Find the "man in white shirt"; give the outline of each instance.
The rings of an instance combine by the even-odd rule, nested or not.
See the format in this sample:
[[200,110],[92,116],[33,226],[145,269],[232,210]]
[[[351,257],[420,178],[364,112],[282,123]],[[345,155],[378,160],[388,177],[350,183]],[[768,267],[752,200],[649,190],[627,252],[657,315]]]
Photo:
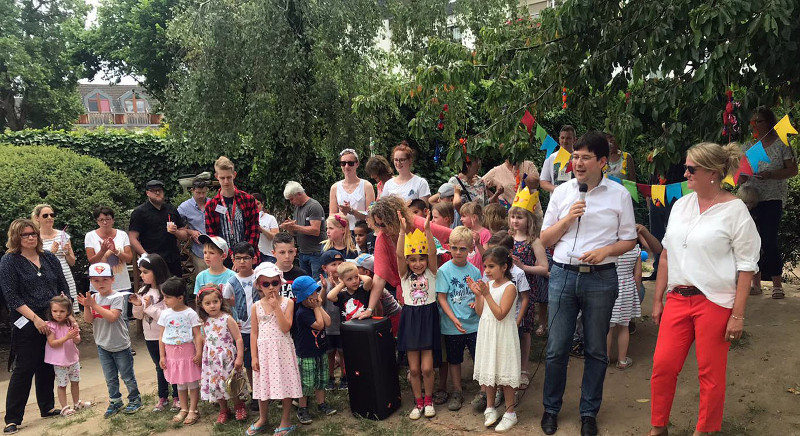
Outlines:
[[[600,132],[588,132],[576,142],[572,156],[572,165],[575,179],[560,185],[553,191],[543,222],[541,239],[544,246],[555,246],[549,284],[549,333],[543,399],[545,411],[541,424],[544,433],[550,435],[557,431],[557,415],[560,410],[566,382],[570,346],[578,312],[583,312],[585,348],[584,373],[580,406],[582,436],[593,436],[597,434],[596,417],[602,401],[603,382],[608,363],[606,341],[612,311],[618,291],[618,285],[615,264],[617,257],[633,248],[637,237],[631,197],[624,187],[603,177],[602,169],[607,162],[609,149],[605,135]],[[581,200],[580,184],[588,185],[585,200]]]
[[[553,163],[558,152],[558,150],[547,157],[542,167],[540,178],[540,184],[542,188],[548,192],[552,193],[557,186],[572,179],[572,173],[566,171],[566,164],[560,167]],[[574,145],[576,138],[576,133],[574,127],[570,125],[564,125],[561,129],[559,136],[559,146],[572,154]]]

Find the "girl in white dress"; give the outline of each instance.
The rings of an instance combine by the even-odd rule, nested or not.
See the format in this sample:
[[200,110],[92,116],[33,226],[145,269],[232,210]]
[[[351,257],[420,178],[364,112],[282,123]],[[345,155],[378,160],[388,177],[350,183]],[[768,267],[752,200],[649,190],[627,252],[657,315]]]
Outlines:
[[487,395],[487,407],[484,413],[486,428],[494,425],[500,417],[494,403],[496,388],[501,387],[505,396],[506,412],[494,431],[504,432],[513,427],[517,421],[514,405],[515,399],[515,389],[519,387],[520,361],[520,346],[515,316],[509,315],[516,303],[517,291],[511,279],[512,258],[507,248],[499,246],[487,250],[483,257],[485,274],[490,281],[489,283],[467,280],[471,290],[476,295],[475,310],[481,316],[477,336],[474,370],[474,377],[485,390]]

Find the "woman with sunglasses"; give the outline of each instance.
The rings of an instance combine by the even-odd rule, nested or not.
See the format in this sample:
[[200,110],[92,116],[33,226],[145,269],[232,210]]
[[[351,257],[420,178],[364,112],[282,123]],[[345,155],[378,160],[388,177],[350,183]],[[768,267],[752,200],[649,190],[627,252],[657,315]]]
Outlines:
[[371,183],[358,177],[357,172],[359,165],[359,157],[355,150],[349,148],[342,150],[339,154],[339,163],[345,178],[333,184],[330,189],[329,200],[329,215],[333,216],[340,213],[346,216],[349,223],[349,231],[354,231],[356,221],[365,219],[367,215],[367,206],[375,200],[375,193]]
[[56,255],[60,263],[64,277],[66,278],[69,288],[69,295],[73,303],[73,310],[76,314],[80,312],[80,308],[77,302],[76,285],[70,268],[75,265],[76,257],[72,247],[69,234],[66,233],[66,225],[63,230],[54,229],[55,214],[53,208],[48,204],[38,204],[34,208],[31,214],[31,220],[38,226],[44,249],[51,252]]
[[[664,238],[654,296],[652,318],[659,327],[651,380],[651,429],[648,435],[666,435],[678,377],[691,346],[695,342],[700,384],[699,415],[694,436],[720,431],[723,415],[727,358],[731,342],[741,337],[744,324],[746,300],[759,257],[760,241],[755,225],[744,203],[721,186],[722,180],[737,169],[741,152],[737,143],[723,146],[711,143],[701,143],[691,147],[687,153],[684,175],[692,192],[674,203]],[[661,300],[667,292],[666,303]]]
[[[46,337],[50,330],[45,322],[51,299],[60,294],[69,294],[69,289],[59,259],[52,253],[43,249],[43,242],[36,224],[29,219],[17,219],[12,222],[8,230],[6,255],[0,259],[0,288],[9,308],[12,326],[11,337],[11,348],[8,364],[11,373],[6,396],[6,409],[4,434],[15,434],[22,421],[29,396],[33,377],[36,376],[36,395],[41,417],[59,416],[60,411],[54,407],[53,391],[55,376],[53,366],[44,362]],[[69,315],[70,324],[77,327],[74,317]]]
[[393,149],[392,154],[393,163],[398,174],[384,184],[383,190],[381,196],[395,195],[400,197],[407,202],[416,199],[422,199],[427,201],[431,194],[428,183],[425,179],[412,173],[411,168],[414,162],[414,153],[406,141],[403,141]]
[[[755,274],[750,295],[762,295],[761,281],[763,277],[773,282],[772,299],[784,299],[784,293],[781,282],[783,262],[778,232],[783,210],[783,205],[787,198],[788,190],[788,179],[798,174],[798,166],[797,157],[792,148],[782,143],[773,128],[777,122],[775,114],[768,108],[761,106],[754,111],[750,122],[755,137],[759,139],[770,162],[759,162],[758,172],[751,177],[743,176],[744,185],[752,188],[757,194],[758,202],[751,212],[762,240],[763,255],[759,262],[759,271]],[[745,151],[755,145],[751,144],[745,147]]]

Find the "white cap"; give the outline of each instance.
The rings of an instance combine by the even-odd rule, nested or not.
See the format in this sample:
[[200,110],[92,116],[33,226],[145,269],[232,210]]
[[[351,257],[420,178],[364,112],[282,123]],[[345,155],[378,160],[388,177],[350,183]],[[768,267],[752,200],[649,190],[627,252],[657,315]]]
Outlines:
[[259,277],[280,277],[281,281],[284,282],[283,276],[283,272],[273,263],[269,262],[263,262],[257,266],[254,270],[254,280],[257,281]]
[[198,237],[199,242],[202,244],[207,244],[209,243],[214,245],[220,249],[223,253],[223,254],[227,255],[229,251],[229,248],[227,243],[222,237],[218,236],[211,236],[203,234]]
[[96,263],[89,266],[89,277],[113,277],[113,272],[111,266],[107,263]]

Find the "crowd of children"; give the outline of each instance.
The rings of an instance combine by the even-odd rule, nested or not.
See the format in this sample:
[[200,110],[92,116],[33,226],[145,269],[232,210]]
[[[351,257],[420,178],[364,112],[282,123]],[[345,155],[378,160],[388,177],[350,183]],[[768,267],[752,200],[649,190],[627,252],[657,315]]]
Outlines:
[[[251,409],[260,415],[245,432],[250,436],[266,431],[268,401],[281,401],[282,415],[275,434],[290,434],[294,429],[290,415],[293,399],[297,399],[297,421],[310,425],[309,398],[313,396],[319,415],[331,415],[338,412],[325,401],[326,390],[348,388],[340,329],[341,323],[373,315],[369,302],[373,283],[375,235],[365,221],[357,221],[351,234],[346,217],[333,215],[326,220],[327,234],[321,257],[322,273],[317,281],[295,265],[296,251],[294,237],[284,232],[272,237],[272,261],[254,265],[255,247],[244,241],[231,248],[235,272],[224,265],[230,249],[221,237],[200,236],[207,269],[198,274],[193,296],[182,280],[171,276],[166,261],[156,254],[143,255],[138,262],[143,288],[129,295],[111,290],[113,274],[109,264],[91,264],[89,274],[94,295],[77,295],[87,322],[92,324],[110,400],[104,417],[139,411],[142,402],[134,373],[130,339],[124,313],[126,302],[133,304],[133,316],[141,320],[146,346],[155,365],[159,398],[152,412],[160,412],[171,407],[174,422],[190,426],[199,420],[198,401],[219,403],[218,423],[247,419],[246,401],[252,393]],[[401,232],[395,245],[400,289],[382,289],[378,314],[394,319],[398,351],[408,366],[408,376],[414,401],[408,417],[415,420],[436,415],[435,405],[447,403],[448,410],[460,410],[464,401],[461,366],[466,348],[474,362],[473,378],[482,386],[472,403],[473,409],[484,414],[484,425],[504,433],[516,424],[515,404],[518,390],[525,390],[530,382],[529,361],[532,334],[547,335],[549,254],[538,238],[542,219],[534,213],[537,198],[519,197],[510,210],[469,202],[460,206],[460,226],[453,226],[455,213],[452,203],[440,202],[431,207],[421,200],[408,205],[413,214],[425,217],[425,223],[411,233]],[[78,331],[67,322],[70,300],[62,296],[52,299],[46,360],[55,366],[62,416],[92,405],[79,399]],[[614,308],[608,340],[609,356],[616,341],[617,368],[624,369],[634,363],[627,355],[630,322],[640,315],[641,250],[639,246],[619,259],[619,297]],[[431,225],[448,229],[447,240],[434,239]],[[406,213],[397,212],[402,229],[414,228]],[[125,406],[118,386],[120,376],[128,389],[128,402]],[[71,383],[72,405],[67,401],[66,390]],[[435,367],[440,367],[438,386],[435,379]],[[334,374],[340,368],[338,384]]]

